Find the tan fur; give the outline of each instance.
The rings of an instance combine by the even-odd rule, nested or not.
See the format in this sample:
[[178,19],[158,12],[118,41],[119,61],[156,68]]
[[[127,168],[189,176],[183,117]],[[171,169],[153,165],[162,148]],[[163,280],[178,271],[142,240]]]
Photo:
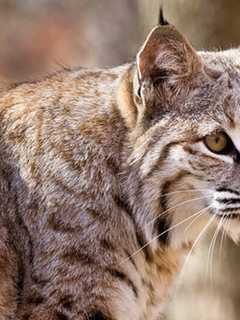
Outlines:
[[133,69],[132,67],[124,76],[121,82],[120,83],[117,93],[117,99],[119,108],[123,118],[125,119],[126,124],[130,130],[131,129],[135,127],[136,123],[137,113],[136,106],[133,99],[134,87]]

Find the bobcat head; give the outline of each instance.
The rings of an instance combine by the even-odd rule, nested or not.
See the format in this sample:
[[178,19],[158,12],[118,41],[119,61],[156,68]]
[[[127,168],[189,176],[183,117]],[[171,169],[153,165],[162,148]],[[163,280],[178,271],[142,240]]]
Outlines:
[[[140,211],[145,211],[147,234],[153,234],[158,241],[164,235],[173,245],[178,245],[184,241],[192,241],[200,231],[215,223],[219,230],[224,227],[234,240],[238,240],[240,228],[240,111],[240,83],[238,75],[232,70],[219,71],[205,65],[199,54],[194,50],[186,39],[172,26],[168,25],[155,28],[150,34],[137,56],[136,64],[131,70],[131,74],[122,84],[120,89],[119,102],[120,111],[129,129],[129,135],[134,147],[128,162],[141,176],[141,193],[143,200],[139,209],[139,217],[144,216]],[[168,227],[168,232],[164,229],[163,225]]]

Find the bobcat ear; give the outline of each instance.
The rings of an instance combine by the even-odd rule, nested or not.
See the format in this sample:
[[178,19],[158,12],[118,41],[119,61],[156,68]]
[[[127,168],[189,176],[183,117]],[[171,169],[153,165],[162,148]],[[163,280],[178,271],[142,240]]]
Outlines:
[[154,94],[161,98],[164,98],[165,102],[172,99],[181,92],[182,89],[186,89],[196,73],[202,70],[203,66],[200,58],[197,53],[186,39],[171,25],[167,25],[163,26],[158,26],[152,30],[137,56],[137,63],[138,85],[139,86],[135,92],[138,92],[138,96],[144,100],[154,99]]

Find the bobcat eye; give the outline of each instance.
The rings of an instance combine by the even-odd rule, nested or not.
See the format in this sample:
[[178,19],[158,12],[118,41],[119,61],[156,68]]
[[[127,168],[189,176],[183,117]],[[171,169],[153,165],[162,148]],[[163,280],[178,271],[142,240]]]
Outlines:
[[204,142],[208,149],[213,152],[216,153],[221,154],[225,154],[229,152],[232,148],[232,143],[229,137],[223,132],[219,132],[207,136],[205,137]]

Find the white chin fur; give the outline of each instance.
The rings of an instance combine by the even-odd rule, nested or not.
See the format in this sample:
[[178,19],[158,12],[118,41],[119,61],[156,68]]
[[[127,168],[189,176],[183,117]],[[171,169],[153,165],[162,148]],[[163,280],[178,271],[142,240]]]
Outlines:
[[[195,217],[187,221],[172,232],[170,236],[170,243],[172,248],[177,249],[182,248],[182,244],[194,243],[195,241],[203,231],[207,231],[208,228],[206,228],[210,219],[208,214],[207,213],[197,218]],[[202,234],[201,238],[205,235],[203,234]],[[194,222],[194,218],[196,218],[195,220]]]

